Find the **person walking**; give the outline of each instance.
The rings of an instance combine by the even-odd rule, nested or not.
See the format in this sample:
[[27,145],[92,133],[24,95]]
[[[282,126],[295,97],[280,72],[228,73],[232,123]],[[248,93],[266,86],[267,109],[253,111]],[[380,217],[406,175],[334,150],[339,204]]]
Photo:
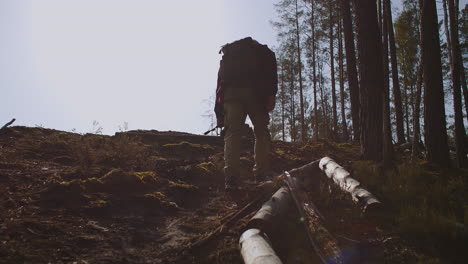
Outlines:
[[277,77],[277,66],[275,54],[267,46],[259,43],[250,37],[224,45],[219,52],[223,54],[218,74],[215,109],[218,127],[225,126],[224,143],[224,155],[225,165],[224,170],[226,191],[239,188],[240,166],[240,148],[242,128],[248,115],[254,127],[255,142],[254,151],[255,164],[252,172],[256,182],[264,181],[270,169],[268,157],[270,149],[270,134],[268,128],[270,118],[269,113],[274,109],[278,84]]

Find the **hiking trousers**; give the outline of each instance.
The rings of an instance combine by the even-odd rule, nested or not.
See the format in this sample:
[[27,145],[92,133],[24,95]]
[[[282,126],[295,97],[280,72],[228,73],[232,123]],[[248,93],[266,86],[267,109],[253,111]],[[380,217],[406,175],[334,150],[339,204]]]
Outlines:
[[224,123],[225,127],[224,146],[224,153],[225,165],[224,169],[226,185],[237,184],[240,176],[240,156],[241,144],[242,128],[248,115],[254,125],[255,143],[254,149],[255,155],[254,157],[255,161],[253,172],[256,180],[262,180],[269,168],[268,154],[270,150],[270,134],[268,129],[269,119],[269,114],[263,105],[258,104],[254,99],[250,98],[245,100],[224,101]]

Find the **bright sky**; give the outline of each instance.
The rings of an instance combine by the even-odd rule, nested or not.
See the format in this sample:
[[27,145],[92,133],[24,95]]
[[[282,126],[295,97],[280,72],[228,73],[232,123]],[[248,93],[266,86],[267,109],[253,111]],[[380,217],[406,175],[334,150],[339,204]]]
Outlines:
[[176,1],[142,0],[0,0],[0,83],[2,98],[0,105],[0,126],[16,117],[15,125],[40,126],[68,131],[75,129],[79,132],[93,132],[93,119],[99,122],[105,134],[112,134],[127,121],[129,129],[150,129],[183,131],[201,134],[209,128],[209,120],[201,116],[212,108],[206,102],[214,93],[220,56],[217,52],[223,44],[249,35],[270,46],[275,45],[275,33],[269,23],[275,16],[272,0],[182,0]]
[[[0,86],[2,98],[0,105],[0,126],[14,118],[18,119],[14,125],[39,126],[68,131],[75,130],[82,133],[93,132],[93,120],[98,121],[105,134],[112,134],[127,121],[129,129],[147,129],[185,131],[199,134],[209,129],[210,121],[202,116],[213,109],[207,102],[214,93],[220,56],[217,52],[223,44],[248,36],[270,46],[276,46],[276,34],[268,21],[276,19],[273,4],[279,0],[180,0],[176,1],[150,0],[0,0]],[[394,6],[400,6],[400,1],[394,1]],[[460,7],[468,2],[461,0]]]

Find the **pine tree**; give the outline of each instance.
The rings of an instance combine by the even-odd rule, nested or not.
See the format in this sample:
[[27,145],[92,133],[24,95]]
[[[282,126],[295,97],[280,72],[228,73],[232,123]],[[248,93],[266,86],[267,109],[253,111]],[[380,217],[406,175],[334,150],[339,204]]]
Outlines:
[[342,130],[342,134],[343,140],[347,141],[349,140],[349,136],[347,126],[345,108],[345,102],[344,81],[344,70],[343,53],[342,28],[342,24],[341,20],[338,20],[338,51],[339,73],[340,94],[341,104],[341,112]]
[[349,0],[341,0],[341,5],[344,35],[346,55],[346,61],[348,82],[350,95],[351,107],[351,113],[353,126],[353,136],[354,140],[360,140],[360,118],[359,85],[357,76],[356,61],[356,55],[355,50],[353,28],[351,16],[350,5]]
[[392,136],[391,132],[390,115],[390,109],[389,86],[389,71],[388,48],[388,16],[385,15],[389,7],[387,1],[384,1],[383,5],[382,20],[382,40],[383,80],[383,110],[382,108],[383,115],[382,119],[383,123],[383,162],[385,167],[390,167],[393,157]]
[[422,0],[421,12],[421,38],[423,61],[424,105],[424,124],[425,138],[427,153],[427,160],[444,167],[449,167],[449,157],[446,126],[444,102],[444,96],[442,78],[442,68],[440,46],[437,17],[437,13],[435,0]]
[[457,166],[461,168],[465,166],[466,161],[465,146],[465,130],[463,122],[463,118],[461,98],[460,71],[461,73],[460,52],[459,42],[458,23],[458,13],[455,7],[454,0],[448,0],[448,5],[450,21],[450,35],[451,47],[452,67],[451,65],[452,72],[452,76],[453,102],[455,117],[455,140],[456,146]]
[[403,116],[400,85],[397,61],[395,40],[391,7],[391,0],[385,0],[384,4],[386,5],[385,11],[385,15],[387,20],[388,33],[389,37],[389,42],[391,62],[392,81],[393,95],[395,110],[396,127],[397,143],[401,144],[405,142],[403,123]]
[[382,92],[383,87],[382,48],[380,34],[377,17],[377,8],[375,0],[355,0],[354,3],[356,8],[358,35],[358,43],[360,67],[361,107],[361,153],[363,158],[371,160],[382,161],[383,134],[382,123]]

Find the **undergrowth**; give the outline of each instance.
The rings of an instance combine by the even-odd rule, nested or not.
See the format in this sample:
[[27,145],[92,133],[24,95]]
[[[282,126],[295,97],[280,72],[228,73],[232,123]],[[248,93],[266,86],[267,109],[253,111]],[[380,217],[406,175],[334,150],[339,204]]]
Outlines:
[[467,253],[463,246],[468,244],[467,228],[468,222],[468,193],[467,189],[468,171],[459,169],[440,169],[431,167],[424,163],[404,163],[392,171],[383,172],[375,163],[364,161],[353,162],[353,175],[359,180],[381,200],[387,209],[381,216],[382,222],[403,238],[419,248],[428,255],[421,255],[418,259],[423,262],[440,263],[427,256],[440,257],[444,259],[449,258],[456,261],[462,255],[465,260]]

